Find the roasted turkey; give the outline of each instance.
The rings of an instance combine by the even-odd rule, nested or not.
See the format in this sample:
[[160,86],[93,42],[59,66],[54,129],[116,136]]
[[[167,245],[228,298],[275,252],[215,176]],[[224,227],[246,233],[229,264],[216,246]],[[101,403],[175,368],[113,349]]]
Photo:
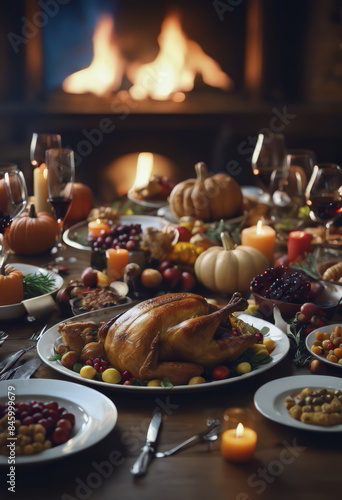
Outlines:
[[174,384],[186,384],[191,377],[201,375],[205,367],[235,360],[249,347],[257,342],[255,335],[240,327],[241,336],[232,336],[229,322],[239,326],[239,320],[232,316],[233,312],[245,310],[249,304],[239,294],[235,294],[228,305],[218,310],[212,306],[201,296],[188,293],[175,293],[154,298],[141,303],[102,326],[99,332],[100,341],[104,343],[105,352],[111,364],[120,371],[129,370],[134,377],[146,380],[167,378]]

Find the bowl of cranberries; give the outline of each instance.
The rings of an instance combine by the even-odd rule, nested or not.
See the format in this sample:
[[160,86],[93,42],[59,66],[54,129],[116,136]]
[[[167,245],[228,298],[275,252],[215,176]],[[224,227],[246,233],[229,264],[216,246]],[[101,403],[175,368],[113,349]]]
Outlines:
[[250,285],[250,289],[262,313],[266,316],[272,315],[273,307],[275,304],[285,318],[289,318],[294,317],[304,303],[313,302],[321,309],[323,309],[328,317],[333,315],[342,298],[342,289],[333,285],[323,283],[319,281],[310,281],[307,275],[299,271],[283,266],[278,266],[269,269],[253,278]]

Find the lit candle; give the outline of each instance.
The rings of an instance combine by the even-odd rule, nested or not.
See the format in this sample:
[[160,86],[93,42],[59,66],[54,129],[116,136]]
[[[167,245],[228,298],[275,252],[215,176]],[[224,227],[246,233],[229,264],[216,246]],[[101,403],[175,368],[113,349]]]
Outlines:
[[298,257],[302,255],[306,252],[310,252],[312,248],[311,246],[313,235],[302,231],[294,231],[289,234],[288,239],[288,258],[289,262],[295,261]]
[[254,457],[257,439],[257,435],[255,431],[249,428],[245,428],[242,423],[239,423],[236,429],[230,429],[223,432],[221,439],[221,454],[225,460],[233,462],[245,462],[249,461]]
[[125,249],[109,249],[106,251],[107,261],[107,272],[110,282],[118,280],[122,278],[124,274],[124,269],[128,262],[128,251]]
[[88,227],[88,233],[91,234],[92,238],[96,238],[100,236],[102,231],[108,232],[109,229],[109,225],[107,223],[103,222],[99,219],[97,219],[94,221],[89,222]]
[[241,233],[241,237],[242,245],[250,246],[260,251],[272,262],[276,247],[276,233],[274,229],[269,226],[263,224],[262,220],[259,220],[256,226],[255,225],[247,228],[243,229]]
[[52,211],[51,205],[48,201],[48,169],[44,163],[35,168],[33,173],[34,175],[34,190],[35,204],[36,212],[46,212],[51,213]]

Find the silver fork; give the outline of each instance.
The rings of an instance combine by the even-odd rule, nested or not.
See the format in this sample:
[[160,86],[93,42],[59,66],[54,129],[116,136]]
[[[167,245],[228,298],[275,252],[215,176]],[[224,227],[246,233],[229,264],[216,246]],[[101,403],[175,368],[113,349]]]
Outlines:
[[17,337],[13,337],[7,338],[10,336],[4,332],[0,332],[0,347],[8,338],[8,341],[24,340],[25,341],[38,341],[45,332],[47,327],[47,323],[40,332],[36,332],[31,335],[31,336],[27,338]]
[[[0,364],[0,375],[4,374],[4,373],[12,367],[24,354],[35,347],[35,345],[31,345],[31,346],[24,348],[21,349],[8,357],[1,363]],[[36,334],[35,340],[33,341],[38,342],[45,332],[47,327],[47,323],[42,329],[39,334]]]
[[158,452],[153,455],[157,458],[162,458],[167,457],[177,452],[192,443],[200,439],[207,441],[213,441],[217,439],[217,437],[221,430],[221,424],[219,420],[209,420],[208,418],[207,424],[208,428],[204,431],[193,436],[185,441],[174,447],[164,452]]

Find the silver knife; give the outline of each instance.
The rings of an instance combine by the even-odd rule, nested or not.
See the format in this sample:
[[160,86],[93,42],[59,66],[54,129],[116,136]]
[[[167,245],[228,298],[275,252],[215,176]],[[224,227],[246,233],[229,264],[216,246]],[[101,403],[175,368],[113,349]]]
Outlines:
[[146,442],[141,451],[140,455],[134,464],[131,469],[131,474],[138,476],[145,474],[152,458],[154,453],[154,449],[152,445],[156,442],[158,434],[162,421],[162,415],[160,411],[157,411],[152,418],[148,430],[147,435]]
[[12,379],[29,379],[39,367],[42,363],[42,361],[38,358],[34,358],[21,365],[15,372],[14,377],[13,375]]

